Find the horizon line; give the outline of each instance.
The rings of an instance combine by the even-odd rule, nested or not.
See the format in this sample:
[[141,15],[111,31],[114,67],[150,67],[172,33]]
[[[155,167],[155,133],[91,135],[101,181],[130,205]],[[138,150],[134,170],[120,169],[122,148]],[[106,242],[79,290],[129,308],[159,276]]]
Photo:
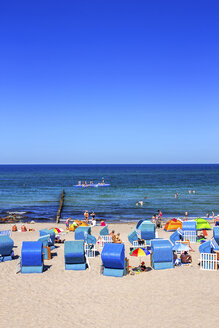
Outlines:
[[94,163],[96,164],[92,163],[4,163],[0,163],[0,166],[7,165],[219,165],[219,163],[211,163],[207,162],[209,163]]

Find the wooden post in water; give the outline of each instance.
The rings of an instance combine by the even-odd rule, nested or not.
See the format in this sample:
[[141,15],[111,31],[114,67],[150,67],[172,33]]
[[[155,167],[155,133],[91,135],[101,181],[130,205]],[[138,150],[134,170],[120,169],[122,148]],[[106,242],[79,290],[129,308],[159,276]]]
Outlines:
[[64,199],[65,193],[63,188],[63,190],[61,196],[58,210],[56,219],[56,223],[59,223],[60,217],[61,219],[61,214],[64,203]]

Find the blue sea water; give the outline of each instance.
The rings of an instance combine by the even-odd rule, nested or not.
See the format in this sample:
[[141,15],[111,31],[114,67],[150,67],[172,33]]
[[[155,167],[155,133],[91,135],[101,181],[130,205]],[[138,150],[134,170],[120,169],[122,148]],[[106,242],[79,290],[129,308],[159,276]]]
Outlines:
[[[10,211],[26,212],[27,220],[55,220],[59,204],[59,199],[63,188],[66,193],[62,217],[82,218],[84,210],[95,211],[97,217],[112,221],[122,221],[137,220],[143,218],[149,218],[160,209],[165,217],[183,217],[186,210],[190,217],[199,216],[205,216],[207,212],[219,214],[219,165],[213,165],[0,165],[0,217],[4,217]],[[106,183],[110,183],[111,187],[78,189],[72,186],[81,180],[100,182],[103,176]],[[143,207],[137,207],[136,202],[140,200],[144,201]],[[179,199],[174,198],[175,192],[179,192]],[[188,189],[195,190],[195,194],[189,194]]]

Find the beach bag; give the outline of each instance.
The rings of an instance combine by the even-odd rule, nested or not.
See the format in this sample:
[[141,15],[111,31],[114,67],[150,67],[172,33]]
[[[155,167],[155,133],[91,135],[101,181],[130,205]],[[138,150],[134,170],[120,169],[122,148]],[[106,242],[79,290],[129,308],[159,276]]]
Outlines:
[[13,232],[17,231],[17,227],[18,226],[14,225],[12,227],[12,232]]

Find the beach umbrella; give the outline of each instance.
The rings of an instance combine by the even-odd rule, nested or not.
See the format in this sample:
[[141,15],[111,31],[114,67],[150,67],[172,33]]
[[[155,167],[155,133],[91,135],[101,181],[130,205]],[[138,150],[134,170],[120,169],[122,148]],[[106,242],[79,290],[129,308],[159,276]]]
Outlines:
[[[143,248],[137,248],[133,249],[130,253],[130,256],[140,257],[141,258],[141,257],[149,255],[150,253],[147,249]],[[141,259],[139,260],[141,261]]]
[[181,243],[176,243],[172,248],[173,251],[180,251],[178,252],[190,251],[190,247],[188,245]]
[[62,233],[60,232],[62,231],[58,228],[52,228],[49,230],[53,230],[55,233],[56,234]]
[[205,219],[201,218],[198,218],[194,220],[197,222],[197,226],[196,229],[199,230],[211,230],[211,225],[210,227],[209,221],[208,223]]
[[130,256],[140,257],[149,255],[150,253],[147,249],[143,248],[137,248],[133,249],[130,253]]

